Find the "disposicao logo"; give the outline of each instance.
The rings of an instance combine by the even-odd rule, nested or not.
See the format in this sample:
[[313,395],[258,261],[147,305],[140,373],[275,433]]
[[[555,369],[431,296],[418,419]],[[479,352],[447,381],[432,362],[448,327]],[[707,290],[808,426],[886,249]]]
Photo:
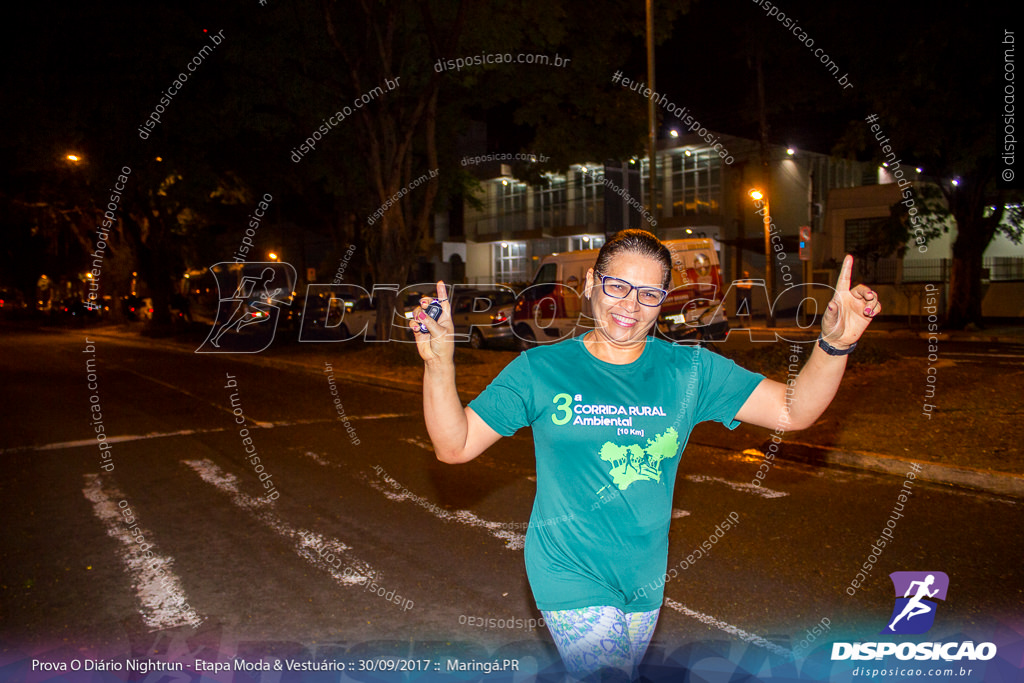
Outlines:
[[909,635],[926,633],[933,625],[937,607],[936,599],[945,601],[950,578],[944,572],[934,571],[922,572],[902,571],[889,574],[894,586],[896,596],[895,605],[887,627],[879,633],[884,634],[898,634]]
[[[945,600],[949,583],[947,573],[936,571],[903,571],[890,574],[895,593],[895,604],[886,627],[881,631],[880,635],[912,635],[925,633],[932,628],[938,604],[935,600]],[[894,655],[900,660],[934,660],[954,661],[963,659],[970,660],[990,660],[997,654],[997,648],[992,642],[986,642],[976,645],[971,641],[958,642],[853,642],[833,642],[831,660],[877,660]]]
[[209,268],[217,283],[219,303],[215,322],[208,336],[195,353],[257,353],[269,347],[275,336],[282,306],[291,306],[296,273],[292,264],[277,262],[235,263],[221,262]]

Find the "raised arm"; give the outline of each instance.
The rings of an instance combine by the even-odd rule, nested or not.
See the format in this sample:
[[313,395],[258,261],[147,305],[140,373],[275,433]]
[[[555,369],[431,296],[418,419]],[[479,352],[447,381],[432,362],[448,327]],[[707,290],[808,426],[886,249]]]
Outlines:
[[[502,437],[488,425],[468,406],[464,408],[458,395],[455,379],[453,327],[450,305],[443,280],[437,284],[437,297],[442,307],[441,317],[436,322],[424,312],[431,300],[427,298],[421,299],[421,308],[410,323],[419,352],[425,364],[423,389],[426,426],[438,459],[448,464],[458,464],[472,460]],[[429,328],[427,333],[420,333],[420,322]]]
[[[834,398],[844,373],[847,361],[847,355],[830,355],[815,342],[810,357],[797,377],[791,390],[790,405],[787,406],[787,385],[773,380],[765,379],[758,385],[736,415],[737,420],[771,429],[793,431],[804,429],[814,424]],[[827,344],[838,350],[846,350],[858,340],[872,320],[882,309],[877,294],[863,284],[850,288],[853,260],[852,256],[846,255],[834,294],[822,319],[822,336]]]

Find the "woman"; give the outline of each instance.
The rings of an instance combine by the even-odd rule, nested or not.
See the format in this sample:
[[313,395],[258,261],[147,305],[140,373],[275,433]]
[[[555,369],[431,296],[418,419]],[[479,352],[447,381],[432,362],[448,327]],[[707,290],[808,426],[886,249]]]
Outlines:
[[[596,327],[585,335],[525,352],[508,365],[480,396],[463,409],[456,391],[451,318],[443,282],[436,284],[443,311],[437,322],[420,311],[411,324],[425,368],[424,406],[427,428],[439,460],[452,464],[469,462],[502,437],[530,424],[533,428],[537,465],[537,492],[525,545],[526,568],[532,591],[568,671],[578,677],[605,669],[618,669],[633,678],[654,631],[663,597],[662,576],[666,570],[673,487],[680,456],[692,428],[701,421],[718,420],[731,429],[744,422],[768,428],[803,429],[814,423],[835,396],[850,352],[880,306],[876,294],[862,284],[850,291],[852,257],[846,256],[835,293],[822,320],[822,335],[786,399],[786,385],[748,371],[714,353],[649,337],[671,282],[671,255],[654,235],[642,230],[623,230],[601,248],[595,266],[587,271],[584,294],[591,302]],[[662,585],[654,594],[640,588]]]

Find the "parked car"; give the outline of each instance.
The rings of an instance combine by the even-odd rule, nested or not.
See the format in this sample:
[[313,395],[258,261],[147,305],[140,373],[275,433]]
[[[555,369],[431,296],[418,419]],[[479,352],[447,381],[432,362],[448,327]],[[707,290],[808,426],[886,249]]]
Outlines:
[[719,261],[711,239],[702,238],[666,241],[672,255],[672,281],[670,293],[663,304],[658,323],[658,331],[670,340],[722,341],[728,336],[729,326],[723,303],[725,295]]
[[[520,294],[516,304],[512,323],[518,345],[525,349],[540,343],[550,343],[585,333],[594,327],[589,302],[582,295],[587,270],[595,264],[599,249],[559,253],[544,257],[530,286]],[[718,259],[711,238],[691,238],[665,241],[672,255],[672,281],[669,294],[662,306],[655,331],[672,340],[723,340],[728,332],[728,324],[722,304],[724,293]]]
[[325,291],[296,298],[285,314],[288,328],[298,330],[298,341],[326,341],[349,338],[349,334],[345,314],[351,303],[344,299],[335,297]]
[[451,307],[454,330],[457,335],[468,336],[468,341],[471,347],[477,349],[514,339],[511,320],[516,298],[515,292],[511,288],[491,289],[462,289],[456,285],[453,289]]
[[60,316],[78,322],[88,320],[95,320],[99,318],[99,308],[88,301],[84,301],[76,297],[70,297],[63,300],[51,311]]
[[137,320],[146,319],[146,301],[142,298],[136,295],[126,295],[121,298],[121,311],[123,316],[128,320]]
[[25,298],[20,290],[12,288],[2,288],[0,291],[0,310],[8,312],[14,310],[20,310],[26,308]]
[[413,336],[409,328],[408,323],[420,307],[421,298],[433,298],[437,292],[419,291],[408,291],[403,298],[395,302],[395,314],[392,321],[393,327],[391,335],[391,339],[400,338],[413,341]]
[[376,338],[376,332],[377,314],[375,301],[367,296],[361,296],[352,303],[351,307],[346,307],[344,323],[347,327],[346,338],[355,335],[360,339]]

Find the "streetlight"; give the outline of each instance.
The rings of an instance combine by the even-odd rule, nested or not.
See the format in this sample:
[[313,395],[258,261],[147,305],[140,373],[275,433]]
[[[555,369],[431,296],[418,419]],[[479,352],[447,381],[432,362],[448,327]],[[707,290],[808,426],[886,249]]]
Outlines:
[[771,224],[769,200],[766,194],[755,188],[750,190],[749,195],[756,202],[763,200],[764,210],[763,219],[766,265],[765,278],[767,299],[766,324],[767,328],[775,328],[775,320],[773,307],[774,303],[773,270],[773,261],[770,240],[770,228]]
[[279,258],[277,254],[273,252],[269,252],[268,257],[273,261],[278,261]]

